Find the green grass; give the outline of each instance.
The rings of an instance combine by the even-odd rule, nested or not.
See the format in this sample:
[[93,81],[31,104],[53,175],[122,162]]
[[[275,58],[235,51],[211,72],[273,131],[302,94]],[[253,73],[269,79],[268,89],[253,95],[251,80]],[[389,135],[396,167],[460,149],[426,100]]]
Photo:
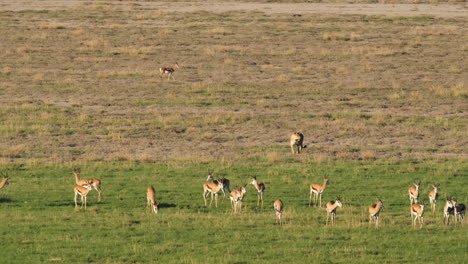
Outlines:
[[[410,226],[407,190],[413,181],[422,180],[421,200],[426,203],[430,183],[441,183],[441,196],[454,195],[461,201],[467,201],[464,186],[468,168],[465,162],[428,160],[420,163],[412,160],[345,161],[307,162],[300,159],[280,156],[277,163],[259,161],[238,163],[186,161],[167,161],[159,163],[119,162],[70,163],[63,165],[32,165],[9,167],[10,185],[0,191],[0,205],[3,221],[0,231],[2,243],[2,262],[7,263],[48,263],[53,262],[76,263],[283,263],[288,261],[295,263],[406,263],[439,262],[464,263],[466,256],[467,226],[442,225],[442,208],[444,200],[440,198],[436,214],[425,212],[426,225],[421,229]],[[231,215],[229,202],[221,198],[219,208],[204,208],[201,187],[206,178],[207,171],[214,168],[216,175],[228,177],[233,186],[248,182],[252,175],[267,185],[264,208],[256,206],[256,197],[253,186],[249,185],[243,213]],[[330,176],[330,184],[324,192],[324,202],[341,195],[344,207],[338,209],[338,217],[336,226],[325,226],[325,208],[308,207],[308,184],[321,181],[324,175]],[[93,190],[88,198],[89,206],[87,210],[74,210],[72,189],[74,184],[71,168],[75,166],[81,167],[81,178],[96,177],[102,179],[103,201],[97,204],[97,193]],[[367,206],[375,202],[377,196],[384,200],[385,208],[381,215],[381,226],[377,229],[367,224]],[[145,190],[150,183],[156,187],[156,199],[163,205],[158,216],[145,212]],[[275,225],[272,203],[276,199],[282,199],[286,206],[284,226]]]

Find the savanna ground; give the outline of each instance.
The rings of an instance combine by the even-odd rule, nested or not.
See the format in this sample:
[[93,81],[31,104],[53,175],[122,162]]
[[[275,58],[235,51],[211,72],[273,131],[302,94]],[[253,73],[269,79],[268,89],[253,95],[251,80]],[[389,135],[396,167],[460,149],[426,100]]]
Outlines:
[[[467,256],[467,224],[442,226],[442,207],[448,194],[467,204],[468,112],[467,64],[468,44],[466,3],[418,4],[399,14],[385,15],[385,5],[369,5],[382,11],[375,13],[365,12],[353,5],[327,1],[333,7],[356,10],[348,14],[325,10],[321,13],[286,9],[282,13],[274,3],[268,8],[212,10],[197,2],[164,4],[160,2],[118,1],[38,1],[30,5],[23,1],[0,1],[0,169],[11,176],[10,185],[0,190],[0,238],[2,263],[266,263],[465,263]],[[266,183],[265,205],[257,208],[254,188],[249,186],[243,213],[233,215],[226,200],[217,208],[204,208],[201,187],[212,168],[218,176],[228,177],[234,186],[249,181],[251,175]],[[441,196],[436,213],[426,212],[423,229],[411,228],[407,190],[413,181],[422,180],[421,201],[428,204],[427,194],[431,183],[441,184]],[[331,182],[324,194],[324,202],[341,195],[344,207],[339,209],[336,226],[325,226],[325,209],[308,207],[308,184],[320,181],[328,175]],[[99,177],[103,182],[103,201],[96,204],[96,191],[90,192],[88,210],[73,210],[73,167],[80,167],[83,178]],[[366,209],[377,197],[382,198],[385,205],[379,229],[368,226]],[[287,137],[294,131],[303,131],[308,148],[300,155],[290,155]],[[157,217],[145,212],[145,190],[152,183],[162,207]],[[271,203],[281,198],[286,206],[284,226],[276,226]],[[159,68],[176,62],[181,66],[171,81],[159,79]],[[417,12],[437,9],[432,13]]]

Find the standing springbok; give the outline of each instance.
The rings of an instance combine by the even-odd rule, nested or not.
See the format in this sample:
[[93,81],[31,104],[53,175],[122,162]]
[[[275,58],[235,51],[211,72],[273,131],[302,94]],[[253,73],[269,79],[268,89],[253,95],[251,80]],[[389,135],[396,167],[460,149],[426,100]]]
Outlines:
[[237,189],[231,190],[230,197],[232,208],[234,212],[235,213],[236,213],[238,209],[240,213],[241,212],[242,206],[242,201],[246,193],[246,185],[242,185]]
[[[218,178],[218,182],[221,182],[223,185],[222,189],[223,195],[223,200],[225,199],[226,195],[225,189],[226,191],[227,189],[228,193],[231,193],[230,186],[230,180],[224,177],[219,179]],[[209,172],[208,175],[206,182],[210,182],[214,181],[213,172]]]
[[162,80],[163,75],[168,75],[168,81],[170,78],[174,79],[173,75],[176,70],[180,68],[179,67],[178,63],[175,63],[174,66],[170,67],[164,67],[160,68],[160,77]]
[[277,218],[276,223],[282,225],[282,214],[284,209],[284,205],[282,201],[280,200],[276,200],[274,203],[274,210]]
[[302,149],[307,147],[308,146],[304,145],[303,144],[304,135],[303,134],[299,132],[294,132],[290,137],[290,145],[292,153],[293,154],[295,154],[297,149],[297,153],[299,154],[302,150]]
[[336,211],[337,207],[342,207],[342,204],[339,197],[334,201],[329,201],[326,205],[327,217],[326,224],[328,224],[328,220],[331,215],[331,219],[330,223],[333,224],[335,223],[336,215]]
[[413,183],[414,187],[412,185],[408,190],[408,192],[410,201],[410,205],[419,203],[418,202],[419,194],[420,181],[419,183]]
[[77,206],[77,200],[78,196],[81,196],[81,205],[80,210],[83,206],[84,203],[85,210],[87,204],[86,200],[87,195],[92,189],[91,185],[87,184],[83,185],[74,187],[74,191],[75,195],[74,194],[75,209]]
[[204,192],[203,190],[203,195],[205,206],[207,206],[207,204],[206,197],[207,197],[209,193],[211,193],[211,197],[210,206],[211,207],[213,199],[213,196],[215,196],[216,208],[218,207],[218,202],[217,204],[218,198],[218,192],[223,188],[223,184],[217,180],[212,181],[214,182],[206,182],[203,186]]
[[262,182],[258,182],[255,176],[252,178],[251,184],[256,188],[257,192],[257,206],[260,206],[260,200],[263,207],[263,196],[265,189],[265,184]]
[[314,193],[314,202],[315,208],[319,199],[320,203],[319,207],[321,207],[322,194],[326,187],[329,183],[329,178],[324,178],[324,181],[322,185],[318,184],[311,184],[310,187],[309,206],[310,208],[311,204],[312,196]]
[[424,206],[423,204],[418,204],[416,203],[411,205],[411,211],[412,225],[415,226],[416,224],[417,219],[419,218],[419,221],[420,227],[421,229],[424,222],[423,220]]
[[[444,224],[448,225],[449,223],[450,214],[451,216],[452,214],[455,218],[455,211],[456,209],[455,204],[454,204],[452,199],[449,199],[447,196],[446,201],[443,211],[444,215]],[[456,223],[456,218],[455,221]]]
[[7,185],[9,184],[9,176],[5,175],[1,181],[0,182],[0,189],[1,189]]
[[383,203],[381,199],[379,199],[377,203],[373,204],[368,208],[369,214],[369,224],[373,222],[374,221],[377,228],[379,224],[379,218],[380,212],[384,207]]
[[429,192],[429,199],[431,207],[431,211],[434,213],[436,208],[436,204],[438,197],[438,190],[440,185],[431,185],[433,189],[433,190]]
[[147,190],[147,208],[148,208],[153,211],[154,211],[155,214],[157,214],[159,210],[160,203],[158,202],[157,204],[155,201],[155,190],[153,186],[149,186]]
[[78,186],[89,185],[93,188],[98,192],[98,202],[102,201],[101,200],[101,180],[95,178],[83,180],[79,179],[79,172],[75,170],[73,173],[74,174],[76,183]]

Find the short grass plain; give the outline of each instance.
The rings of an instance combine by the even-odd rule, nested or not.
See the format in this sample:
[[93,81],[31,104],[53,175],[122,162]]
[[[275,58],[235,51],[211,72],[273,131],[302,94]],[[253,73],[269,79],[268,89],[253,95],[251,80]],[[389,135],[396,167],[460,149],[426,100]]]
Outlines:
[[[11,176],[10,185],[0,190],[2,263],[378,263],[465,263],[467,256],[467,224],[443,226],[442,209],[445,196],[453,196],[466,204],[468,121],[466,117],[468,95],[466,65],[467,50],[466,17],[455,18],[316,14],[296,16],[248,11],[218,13],[165,11],[135,2],[84,2],[80,7],[46,10],[0,11],[0,19],[0,169]],[[265,205],[257,208],[255,190],[249,186],[242,214],[232,214],[228,200],[220,202],[219,208],[204,208],[201,188],[209,170],[230,179],[232,187],[248,182],[253,175],[266,184]],[[436,213],[426,212],[424,228],[413,228],[410,223],[408,189],[412,182],[421,180],[421,201],[427,204],[430,184],[441,184],[440,198]],[[308,207],[308,184],[321,182],[326,175],[331,181],[324,194],[324,202],[341,195],[342,203],[335,226],[325,226],[325,208]],[[87,210],[74,210],[72,170],[79,166],[83,178],[100,178],[103,182],[103,200],[98,204],[95,190],[89,196]],[[287,136],[294,131],[302,131],[309,146],[301,155],[290,155]],[[379,229],[369,226],[366,210],[378,197],[385,201]],[[145,211],[145,191],[150,184],[156,187],[156,198],[163,204],[157,217]],[[272,205],[274,199],[282,199],[286,206],[284,225],[276,225]],[[176,63],[181,66],[172,81],[160,80],[158,68]]]

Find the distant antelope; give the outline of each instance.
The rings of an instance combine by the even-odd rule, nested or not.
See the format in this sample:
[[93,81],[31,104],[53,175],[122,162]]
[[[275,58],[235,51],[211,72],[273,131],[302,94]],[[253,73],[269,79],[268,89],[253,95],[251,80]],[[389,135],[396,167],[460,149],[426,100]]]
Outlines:
[[414,187],[413,186],[408,189],[409,197],[410,201],[410,205],[418,203],[419,193],[420,182],[418,183],[413,183]]
[[74,174],[76,183],[78,186],[89,185],[93,188],[98,192],[98,202],[102,201],[101,200],[101,187],[100,189],[101,184],[101,180],[94,178],[90,179],[82,180],[79,179],[79,172],[75,170],[73,173]]
[[384,207],[383,203],[381,199],[379,199],[379,201],[377,203],[373,204],[368,208],[369,214],[369,223],[371,223],[374,221],[376,226],[378,226],[379,222],[379,216],[380,212]]
[[234,213],[238,211],[240,212],[242,208],[242,202],[244,197],[246,193],[246,185],[242,185],[237,189],[235,189],[231,191],[230,196],[231,203]]
[[78,196],[81,196],[81,205],[80,210],[83,206],[83,203],[86,210],[86,204],[87,206],[86,199],[87,195],[92,189],[91,185],[87,184],[84,185],[80,186],[76,186],[74,189],[75,197],[74,195],[75,209],[77,206],[77,200]]
[[0,189],[1,189],[7,185],[9,184],[9,176],[5,175],[1,181],[0,182]]
[[433,190],[429,192],[429,199],[431,207],[431,211],[434,212],[435,212],[437,199],[438,199],[438,193],[439,185],[431,185],[433,188]]
[[[223,184],[222,193],[223,191],[223,200],[225,199],[226,195],[225,190],[227,190],[229,194],[230,192],[231,194],[230,185],[230,180],[224,177],[217,180]],[[206,181],[208,182],[212,182],[214,181],[213,172],[209,172],[208,176]]]
[[263,196],[265,189],[265,184],[262,182],[258,182],[255,176],[252,178],[251,184],[256,188],[257,192],[257,206],[259,206],[261,201],[263,207]]
[[217,202],[218,198],[218,192],[223,188],[223,184],[217,180],[212,181],[214,182],[206,182],[203,186],[204,191],[203,192],[203,196],[205,204],[206,207],[207,203],[206,198],[207,197],[209,193],[211,193],[211,197],[210,206],[211,207],[213,199],[213,196],[215,196],[216,208],[218,204]]
[[274,210],[277,218],[276,223],[282,225],[282,214],[284,209],[284,205],[282,201],[280,200],[276,200],[274,203]]
[[[456,208],[455,206],[456,204],[452,199],[446,198],[446,202],[443,210],[444,216],[444,224],[449,224],[449,221],[450,215],[453,215],[455,219],[455,212]],[[455,221],[456,223],[456,218]]]
[[457,201],[452,199],[452,201],[454,208],[455,224],[458,220],[458,222],[462,223],[466,212],[466,205],[462,203],[458,204]]
[[157,204],[155,201],[155,190],[153,186],[149,186],[147,190],[147,208],[152,209],[156,215],[158,213],[160,204],[159,201]]
[[318,201],[320,201],[320,203],[319,207],[321,207],[322,194],[326,187],[329,183],[329,178],[324,178],[324,181],[322,185],[318,184],[311,184],[310,187],[309,206],[310,207],[311,205],[312,195],[314,195],[314,204],[316,208],[317,202]]
[[420,226],[421,229],[424,222],[423,219],[424,210],[424,206],[425,205],[416,203],[411,205],[411,213],[412,223],[414,227],[416,224],[417,219],[419,218],[419,222]]
[[173,75],[176,70],[180,68],[179,67],[178,63],[175,63],[174,66],[170,67],[164,67],[160,68],[160,77],[162,80],[163,75],[168,75],[168,81],[170,78],[174,79]]
[[299,154],[303,148],[306,148],[307,146],[303,144],[304,135],[303,134],[299,132],[294,132],[290,137],[290,143],[292,154],[295,154],[297,149],[297,153]]
[[336,215],[336,211],[337,207],[342,207],[342,204],[339,197],[334,201],[330,201],[326,204],[327,216],[326,224],[328,224],[328,220],[331,215],[331,219],[330,223],[333,224],[335,223]]

